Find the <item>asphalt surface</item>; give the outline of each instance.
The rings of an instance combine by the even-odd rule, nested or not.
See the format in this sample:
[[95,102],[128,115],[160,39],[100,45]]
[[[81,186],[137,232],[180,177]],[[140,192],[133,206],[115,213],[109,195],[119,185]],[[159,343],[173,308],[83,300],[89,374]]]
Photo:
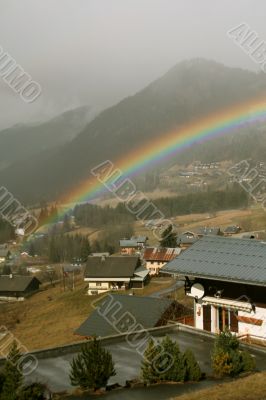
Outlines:
[[[39,360],[38,368],[30,375],[29,380],[38,381],[45,383],[49,386],[52,391],[59,391],[71,389],[69,378],[69,363],[76,354],[71,354],[55,358]],[[106,346],[106,348],[112,353],[115,364],[116,376],[111,378],[109,382],[111,384],[118,383],[123,386],[127,380],[133,379],[139,377],[142,358],[140,354],[125,341]],[[213,340],[208,337],[203,337],[195,334],[184,332],[169,333],[170,337],[175,339],[179,344],[181,352],[189,347],[194,353],[198,361],[203,372],[207,374],[211,374],[210,354],[213,344]],[[258,351],[251,351],[256,360],[257,368],[261,370],[266,370],[266,354]],[[147,389],[142,389],[143,395],[138,394],[138,399],[151,399],[149,397],[144,396],[144,391],[146,395]],[[119,399],[119,397],[112,397],[111,392],[106,398],[114,399]],[[162,335],[155,338],[161,340]]]

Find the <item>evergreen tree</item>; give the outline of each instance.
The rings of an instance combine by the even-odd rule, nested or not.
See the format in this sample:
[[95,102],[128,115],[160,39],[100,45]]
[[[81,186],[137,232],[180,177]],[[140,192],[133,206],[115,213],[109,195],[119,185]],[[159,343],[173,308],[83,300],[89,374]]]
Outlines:
[[52,237],[49,244],[49,260],[55,263],[60,262],[60,257],[59,250],[58,246],[54,237]]
[[110,377],[116,375],[112,358],[110,352],[104,349],[99,341],[95,337],[92,342],[87,344],[82,347],[81,353],[76,356],[72,361],[71,364],[70,381],[73,386],[79,386],[83,389],[93,389],[95,390],[102,387],[105,387]]
[[63,232],[67,232],[70,231],[71,227],[70,226],[69,216],[66,214],[64,215],[63,226]]
[[161,342],[162,343],[156,345],[151,338],[144,353],[144,360],[142,363],[141,371],[144,382],[153,383],[166,381],[179,382],[184,382],[185,380],[198,381],[202,375],[198,364],[195,359],[193,353],[189,350],[182,354],[176,341],[171,340],[167,335]]
[[17,400],[17,396],[21,388],[23,381],[23,376],[21,370],[22,366],[19,362],[21,355],[18,349],[16,342],[14,341],[11,346],[7,359],[4,365],[3,373],[4,381],[1,395],[0,400]]
[[30,384],[27,386],[23,387],[20,393],[19,392],[18,400],[44,400],[46,399],[45,394],[47,389],[46,388],[43,384],[37,382],[35,383]]
[[2,396],[1,395],[5,381],[5,377],[3,372],[1,370],[0,373],[0,400],[1,400]]
[[150,338],[146,349],[144,354],[144,358],[142,362],[141,371],[142,377],[144,381],[144,382],[151,383],[155,383],[159,381],[159,375],[158,371],[155,367],[154,362],[159,355],[159,351],[157,346],[152,338]]
[[238,338],[234,335],[227,329],[225,331],[220,333],[216,338],[212,354],[212,367],[214,372],[216,376],[220,377],[227,376],[236,376],[240,373],[246,371],[251,371],[255,369],[255,363],[251,355],[246,351],[240,350],[239,346],[239,342]]
[[198,362],[197,362],[193,352],[189,349],[188,349],[184,352],[183,357],[183,359],[185,371],[185,381],[199,381],[201,378],[202,374]]
[[6,264],[3,266],[2,275],[10,275],[12,273],[11,269],[9,265]]
[[162,238],[160,242],[160,246],[163,247],[168,247],[173,248],[177,246],[177,235],[173,230],[173,226],[171,225],[169,225],[162,234]]
[[91,253],[91,250],[89,240],[86,238],[85,237],[82,241],[81,250],[81,257],[80,257],[82,262],[85,263],[87,261],[88,257]]
[[36,253],[35,246],[33,241],[31,241],[29,248],[29,255],[33,257],[34,257]]

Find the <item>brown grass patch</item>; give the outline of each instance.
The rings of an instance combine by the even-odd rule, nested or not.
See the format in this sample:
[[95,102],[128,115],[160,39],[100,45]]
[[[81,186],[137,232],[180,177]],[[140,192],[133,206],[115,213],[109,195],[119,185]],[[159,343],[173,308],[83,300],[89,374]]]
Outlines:
[[241,378],[229,383],[218,384],[211,388],[193,392],[191,392],[188,394],[176,397],[176,400],[204,400],[208,399],[215,400],[266,400],[266,372],[262,372],[260,373],[256,373],[244,378]]
[[[0,304],[0,326],[6,326],[22,344],[31,350],[68,344],[81,340],[81,337],[77,336],[73,333],[88,316],[93,310],[91,304],[95,299],[95,296],[88,296],[86,293],[86,284],[80,277],[73,292],[69,289],[64,292],[62,286],[50,287],[43,291],[37,293],[23,302],[11,303],[4,303]],[[134,289],[134,294],[144,296],[173,285],[174,280],[170,278],[157,278],[151,281],[144,289]],[[123,293],[129,294],[132,290]]]

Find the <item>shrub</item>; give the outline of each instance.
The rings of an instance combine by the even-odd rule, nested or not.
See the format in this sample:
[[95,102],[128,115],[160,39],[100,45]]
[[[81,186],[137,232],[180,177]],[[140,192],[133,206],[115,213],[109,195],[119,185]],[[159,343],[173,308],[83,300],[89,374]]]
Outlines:
[[200,368],[191,350],[187,350],[184,354],[181,353],[177,342],[173,341],[169,337],[165,337],[160,344],[155,344],[151,338],[144,354],[144,360],[142,363],[142,377],[145,382],[152,383],[163,381],[183,382],[186,380],[199,380],[201,376]]
[[71,369],[70,378],[72,386],[79,386],[83,389],[93,389],[95,390],[102,387],[105,387],[110,377],[116,375],[112,358],[110,352],[104,349],[99,341],[94,337],[93,343],[89,343],[82,347],[81,353],[76,356],[71,363]]
[[158,355],[158,349],[154,342],[152,338],[150,338],[146,349],[144,355],[144,359],[142,362],[141,371],[144,382],[150,383],[154,383],[158,381],[159,379],[159,374],[156,368],[155,369],[154,361]]
[[256,367],[256,364],[254,358],[246,351],[242,351],[241,354],[242,368],[244,372],[250,371],[254,371]]
[[197,362],[193,352],[189,349],[188,349],[184,352],[183,357],[183,359],[185,371],[185,381],[199,381],[201,378],[202,374],[198,362]]
[[228,353],[221,351],[216,351],[212,356],[212,366],[215,376],[219,377],[228,376],[232,374],[232,361],[230,356]]
[[1,400],[16,400],[23,381],[23,376],[21,370],[21,366],[19,363],[21,356],[16,343],[15,340],[12,344],[3,369],[3,379],[4,377],[3,384],[1,394]]
[[1,395],[3,388],[5,380],[5,377],[2,371],[0,371],[0,397],[1,399]]
[[161,352],[161,356],[159,359],[161,367],[161,371],[160,376],[161,380],[166,381],[183,382],[185,379],[185,371],[183,358],[178,345],[175,341],[171,340],[167,335],[162,341],[160,350]]
[[46,387],[43,384],[36,382],[22,388],[22,389],[18,398],[18,400],[45,400]]
[[226,331],[220,333],[220,335],[216,338],[212,355],[212,366],[214,373],[217,377],[230,376],[236,376],[242,372],[251,371],[255,369],[255,362],[252,358],[249,353],[245,351],[241,351],[239,348],[239,342],[236,336],[233,335],[230,331],[226,330]]

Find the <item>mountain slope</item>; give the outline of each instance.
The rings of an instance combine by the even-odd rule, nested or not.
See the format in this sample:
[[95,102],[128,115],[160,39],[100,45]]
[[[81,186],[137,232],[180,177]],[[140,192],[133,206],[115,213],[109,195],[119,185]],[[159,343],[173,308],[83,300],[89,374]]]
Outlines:
[[0,170],[9,166],[18,161],[31,157],[35,154],[55,147],[63,144],[73,139],[79,133],[83,130],[87,123],[88,123],[96,116],[96,112],[94,109],[87,107],[81,107],[68,111],[46,122],[32,125],[19,125],[0,131]]
[[178,126],[209,114],[215,111],[250,99],[258,95],[266,94],[266,78],[264,74],[257,74],[239,69],[232,69],[211,61],[201,60],[195,60],[180,63],[165,75],[135,95],[104,111],[90,123],[86,127],[79,135],[70,142],[52,151],[47,151],[26,161],[20,162],[0,172],[0,184],[4,184],[14,193],[24,200],[33,201],[45,198],[54,199],[70,187],[89,176],[90,168],[107,159],[114,161],[121,156],[135,148],[141,147],[143,142],[148,142],[170,130]]

